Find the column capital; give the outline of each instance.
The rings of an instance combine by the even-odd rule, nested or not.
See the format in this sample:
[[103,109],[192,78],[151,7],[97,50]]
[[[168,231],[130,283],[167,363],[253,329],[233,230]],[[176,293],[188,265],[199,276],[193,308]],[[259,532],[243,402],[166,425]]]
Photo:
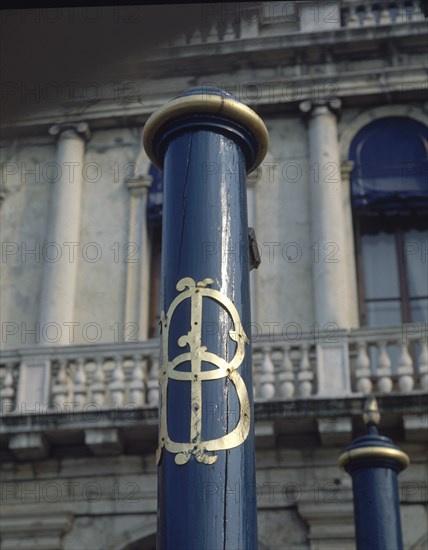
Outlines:
[[90,139],[90,132],[88,123],[82,121],[78,122],[67,122],[55,124],[50,127],[48,131],[50,135],[58,137],[64,137],[68,138],[77,136],[87,141]]
[[337,116],[340,114],[342,102],[339,98],[334,98],[330,100],[320,101],[305,100],[300,103],[299,106],[300,111],[305,115],[311,117],[329,113],[332,113]]
[[131,176],[125,179],[125,184],[127,188],[131,195],[136,196],[142,195],[148,192],[152,182],[152,176],[147,174],[148,175],[137,175]]

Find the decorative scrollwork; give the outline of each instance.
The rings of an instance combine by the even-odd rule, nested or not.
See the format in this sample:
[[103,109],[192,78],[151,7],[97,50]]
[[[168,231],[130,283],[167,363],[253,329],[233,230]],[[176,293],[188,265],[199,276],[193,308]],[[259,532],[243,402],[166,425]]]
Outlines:
[[[209,277],[197,283],[191,278],[184,277],[175,285],[180,294],[173,300],[166,314],[161,314],[163,360],[160,374],[161,400],[159,446],[157,453],[157,463],[161,458],[163,448],[176,455],[175,462],[180,465],[186,464],[193,454],[200,463],[213,464],[219,455],[209,455],[208,452],[231,449],[243,443],[248,435],[250,427],[250,403],[245,383],[237,371],[245,356],[245,345],[250,342],[243,328],[239,314],[233,302],[218,290],[207,287],[215,282]],[[219,438],[203,441],[201,437],[202,427],[202,381],[216,380],[226,378],[234,385],[239,401],[239,421],[233,430]],[[202,306],[203,298],[208,298],[218,303],[226,310],[233,322],[233,329],[228,331],[230,338],[237,344],[234,356],[230,362],[208,351],[206,347],[201,345],[202,329]],[[169,436],[167,421],[168,383],[170,379],[191,383],[190,442],[174,442]],[[178,345],[182,347],[189,346],[190,350],[170,360],[168,351],[169,333],[172,318],[177,307],[186,299],[191,299],[191,315],[189,332],[178,339]],[[180,371],[175,369],[184,362],[191,362],[191,371]],[[210,370],[201,370],[202,361],[208,362],[218,368]]]

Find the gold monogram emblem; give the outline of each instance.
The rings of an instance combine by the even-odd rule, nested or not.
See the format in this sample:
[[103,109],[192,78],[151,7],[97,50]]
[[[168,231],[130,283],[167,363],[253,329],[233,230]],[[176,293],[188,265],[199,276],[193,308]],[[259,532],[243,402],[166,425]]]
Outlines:
[[[215,281],[208,278],[197,283],[191,278],[187,277],[180,280],[175,287],[180,293],[172,302],[166,315],[162,312],[161,320],[162,326],[162,350],[163,356],[160,377],[161,399],[159,446],[157,453],[157,463],[160,461],[163,448],[176,455],[175,462],[180,465],[186,464],[193,454],[197,461],[206,464],[213,464],[219,456],[206,454],[207,451],[216,451],[229,449],[239,446],[248,436],[250,425],[250,404],[245,383],[237,371],[245,356],[245,345],[249,340],[243,329],[238,312],[232,301],[217,290],[206,287]],[[219,438],[205,441],[201,440],[202,422],[202,382],[226,378],[231,381],[235,388],[239,401],[239,421],[233,430]],[[224,308],[233,322],[233,330],[228,331],[230,338],[237,344],[234,356],[230,362],[208,351],[206,347],[201,345],[202,325],[202,302],[204,297],[214,300]],[[169,379],[191,383],[190,442],[174,442],[168,435],[167,414],[168,385]],[[178,339],[178,345],[182,347],[189,346],[190,350],[170,360],[168,352],[169,330],[172,317],[179,304],[190,297],[191,303],[190,331]],[[183,362],[190,362],[191,367],[190,371],[175,370]],[[203,360],[218,368],[210,370],[201,370]]]

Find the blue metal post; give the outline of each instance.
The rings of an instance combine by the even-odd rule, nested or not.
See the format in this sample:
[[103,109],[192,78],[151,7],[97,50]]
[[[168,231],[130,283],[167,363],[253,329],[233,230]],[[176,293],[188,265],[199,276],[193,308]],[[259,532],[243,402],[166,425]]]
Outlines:
[[162,239],[162,274],[161,359],[160,380],[161,392],[158,461],[158,527],[157,546],[159,550],[240,550],[257,548],[257,529],[254,451],[254,429],[250,336],[249,253],[246,195],[246,174],[257,167],[266,153],[268,138],[266,127],[256,113],[222,90],[204,87],[188,90],[155,112],[146,123],[143,138],[146,151],[153,163],[164,172],[164,197]]
[[403,550],[400,514],[397,476],[409,463],[409,457],[397,447],[393,443],[389,438],[379,435],[376,425],[380,419],[375,400],[372,400],[365,416],[367,427],[367,433],[363,436],[355,439],[339,458],[339,464],[352,476],[354,508],[354,518],[357,550]]

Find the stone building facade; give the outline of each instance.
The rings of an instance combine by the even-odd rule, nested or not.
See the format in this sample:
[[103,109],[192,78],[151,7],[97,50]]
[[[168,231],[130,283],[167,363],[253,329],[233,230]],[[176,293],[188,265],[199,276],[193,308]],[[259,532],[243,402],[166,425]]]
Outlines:
[[[270,133],[269,152],[259,169],[248,177],[249,222],[256,232],[262,263],[251,275],[259,548],[274,550],[326,550],[355,548],[351,480],[336,464],[340,451],[363,430],[362,415],[366,395],[376,394],[382,414],[380,432],[391,437],[411,457],[411,465],[399,477],[405,550],[427,549],[427,406],[428,362],[427,339],[427,175],[426,18],[418,0],[375,3],[370,0],[202,4],[195,24],[185,26],[185,33],[174,32],[141,60],[133,50],[109,80],[86,80],[72,101],[41,101],[37,109],[3,123],[1,147],[2,316],[1,391],[2,404],[1,457],[2,488],[0,533],[2,549],[53,550],[154,550],[156,531],[156,450],[159,358],[157,333],[161,202],[161,176],[150,164],[142,148],[141,136],[145,121],[154,110],[190,86],[220,86],[249,105],[262,117]],[[129,13],[124,7],[117,23],[126,29],[127,17],[143,17],[145,7]],[[51,80],[38,90],[48,98],[54,89]],[[215,498],[213,487],[200,489],[202,499]],[[200,255],[220,253],[211,242]],[[242,499],[240,484],[218,490],[234,491]],[[3,94],[21,94],[14,82]],[[241,254],[241,242],[226,254]]]

